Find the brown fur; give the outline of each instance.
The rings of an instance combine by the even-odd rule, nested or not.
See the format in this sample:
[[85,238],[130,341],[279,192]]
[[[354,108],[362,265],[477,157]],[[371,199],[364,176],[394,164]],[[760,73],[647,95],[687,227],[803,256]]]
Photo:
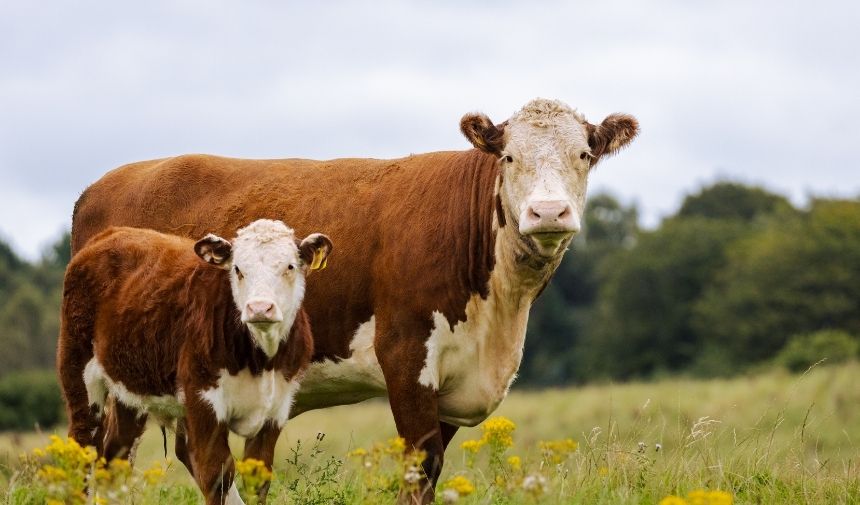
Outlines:
[[460,129],[464,136],[477,148],[489,154],[499,156],[504,147],[504,123],[498,126],[494,125],[488,116],[481,113],[471,113],[463,116],[460,123]]
[[586,127],[588,135],[588,142],[591,149],[591,153],[595,158],[592,164],[596,163],[604,156],[613,155],[620,149],[628,144],[639,132],[639,123],[633,116],[615,113],[608,116],[598,126],[586,122]]
[[[89,403],[83,379],[83,369],[95,353],[108,376],[138,395],[174,395],[180,387],[186,392],[186,418],[177,434],[177,456],[188,466],[206,496],[208,503],[220,503],[232,483],[233,465],[227,445],[227,426],[218,422],[210,405],[194,393],[214,387],[222,368],[234,375],[245,368],[255,375],[274,368],[290,381],[309,364],[313,347],[307,315],[300,309],[289,336],[271,360],[255,345],[234,304],[227,271],[204,262],[195,254],[193,240],[135,228],[108,228],[76,252],[66,271],[58,354],[58,370],[69,412],[69,435],[82,444],[94,445],[108,458],[126,455],[144,429],[145,416],[116,402],[103,425]],[[269,424],[249,443],[254,457],[261,457],[271,469],[271,452],[277,435]]]

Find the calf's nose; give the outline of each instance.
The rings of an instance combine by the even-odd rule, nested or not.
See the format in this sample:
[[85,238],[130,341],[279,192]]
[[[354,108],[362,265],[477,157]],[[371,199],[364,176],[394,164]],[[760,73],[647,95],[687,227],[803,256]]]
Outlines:
[[254,300],[256,301],[251,301],[246,304],[246,310],[249,317],[248,318],[249,322],[273,322],[276,314],[274,302],[263,300]]

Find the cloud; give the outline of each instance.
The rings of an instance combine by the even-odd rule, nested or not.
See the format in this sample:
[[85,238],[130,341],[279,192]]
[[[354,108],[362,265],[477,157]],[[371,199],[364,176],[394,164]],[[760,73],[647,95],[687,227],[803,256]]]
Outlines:
[[[807,10],[776,2],[722,2],[707,4],[676,2],[603,2],[585,6],[570,2],[322,2],[302,5],[277,2],[169,2],[165,0],[131,5],[97,2],[56,3],[49,8],[21,2],[5,6],[0,26],[0,174],[2,178],[0,228],[30,258],[57,235],[81,190],[108,170],[123,163],[190,152],[204,152],[243,157],[395,157],[424,151],[467,148],[456,127],[462,113],[478,109],[500,122],[534,96],[558,97],[581,109],[593,122],[616,110],[636,114],[643,126],[642,137],[616,158],[602,163],[591,184],[640,203],[647,223],[675,210],[683,193],[720,175],[766,184],[802,201],[808,191],[856,196],[860,180],[850,177],[858,129],[860,66],[858,62],[860,7],[853,2],[832,2]],[[22,213],[40,217],[27,226],[19,225]]]

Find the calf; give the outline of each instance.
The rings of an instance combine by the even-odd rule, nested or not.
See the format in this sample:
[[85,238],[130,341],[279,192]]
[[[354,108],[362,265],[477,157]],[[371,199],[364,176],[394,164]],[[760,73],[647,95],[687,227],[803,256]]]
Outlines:
[[209,504],[242,503],[233,481],[234,464],[228,445],[229,429],[246,438],[245,457],[260,459],[271,469],[275,442],[288,417],[299,380],[312,357],[313,347],[308,317],[301,308],[308,271],[322,268],[333,245],[326,235],[312,234],[298,242],[292,230],[279,221],[260,219],[239,230],[232,242],[211,234],[197,241],[144,229],[113,227],[98,235],[73,258],[66,271],[57,364],[70,420],[69,435],[82,444],[94,445],[107,459],[132,456],[149,414],[161,424],[177,430],[176,454],[196,479]]

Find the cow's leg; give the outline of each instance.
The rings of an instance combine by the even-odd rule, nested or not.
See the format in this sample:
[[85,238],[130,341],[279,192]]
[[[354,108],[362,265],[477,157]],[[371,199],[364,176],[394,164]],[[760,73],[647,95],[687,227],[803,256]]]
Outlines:
[[446,449],[458,430],[458,426],[448,423],[440,421],[440,426],[443,448]]
[[193,477],[193,469],[190,458],[187,440],[187,431],[184,419],[179,419],[176,424],[175,441],[175,453],[177,457],[184,465],[188,470]]
[[231,505],[243,503],[234,482],[235,466],[228,444],[228,429],[225,423],[218,422],[211,407],[198,398],[193,399],[189,398],[186,407],[187,446],[194,477],[204,496],[207,505]]
[[130,408],[118,401],[113,401],[104,420],[103,455],[107,461],[117,458],[128,459],[133,465],[137,445],[146,426],[147,415]]
[[430,333],[431,325],[429,320],[423,323],[401,324],[394,328],[378,322],[375,349],[386,383],[391,408],[399,435],[405,439],[408,451],[423,450],[427,455],[422,465],[425,477],[421,480],[417,491],[408,496],[403,494],[397,499],[401,503],[432,503],[434,499],[434,488],[442,469],[444,450],[438,413],[437,390],[419,382],[419,376],[426,357],[425,342]]
[[[244,458],[251,458],[263,461],[267,469],[271,472],[272,468],[276,443],[281,431],[276,422],[272,421],[268,421],[263,427],[259,433],[252,437],[245,439]],[[258,490],[258,499],[260,504],[265,504],[267,495],[270,485],[270,481],[264,483]]]

